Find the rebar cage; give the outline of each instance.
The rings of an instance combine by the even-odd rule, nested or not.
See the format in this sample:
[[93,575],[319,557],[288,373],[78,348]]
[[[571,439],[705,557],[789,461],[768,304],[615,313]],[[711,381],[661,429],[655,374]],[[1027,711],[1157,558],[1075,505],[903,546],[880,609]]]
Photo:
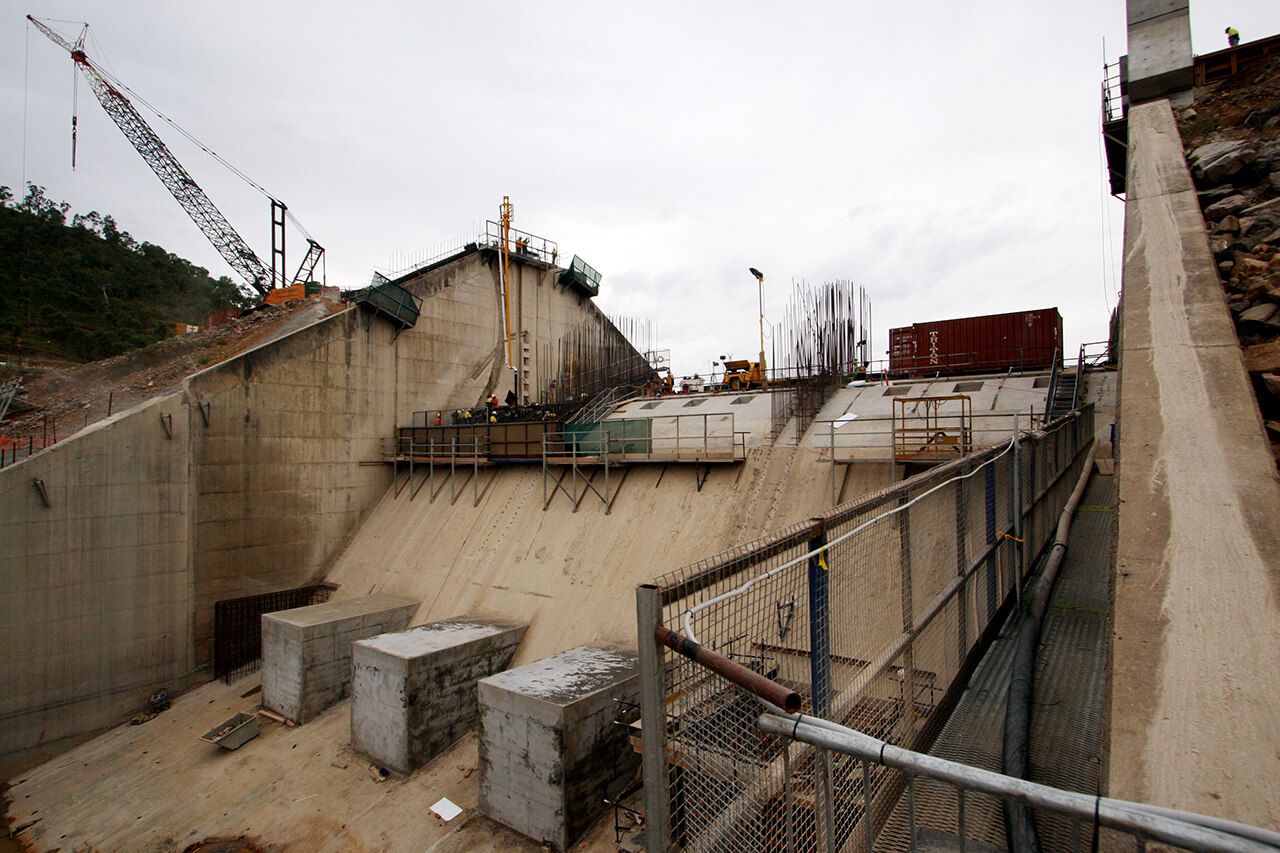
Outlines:
[[643,722],[647,824],[656,850],[671,842],[688,850],[862,849],[883,827],[904,789],[903,775],[758,732],[755,723],[761,709],[758,700],[656,642],[652,632],[659,623],[798,691],[804,698],[806,711],[907,748],[925,749],[941,728],[1003,610],[1021,592],[1021,583],[1038,552],[1049,542],[1093,439],[1093,409],[1088,407],[1017,440],[990,447],[657,579],[637,589],[639,640],[644,697]]
[[327,602],[335,588],[332,584],[321,583],[307,586],[215,602],[214,619],[214,677],[229,683],[260,668],[262,651],[261,630],[262,614]]

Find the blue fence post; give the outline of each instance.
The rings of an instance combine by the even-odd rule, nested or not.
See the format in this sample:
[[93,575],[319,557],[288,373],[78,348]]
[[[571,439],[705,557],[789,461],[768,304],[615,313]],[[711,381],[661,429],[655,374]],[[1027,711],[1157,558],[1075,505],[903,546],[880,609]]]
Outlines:
[[[997,534],[996,503],[996,464],[987,465],[984,472],[986,532],[986,542],[989,546],[995,543]],[[998,599],[997,566],[998,548],[988,557],[986,569],[986,592],[987,618],[990,619],[997,607]]]
[[[810,659],[813,713],[820,718],[829,718],[831,685],[829,588],[830,568],[826,551],[826,520],[820,517],[811,519],[815,532],[808,544],[810,552],[815,552],[808,559],[809,620],[810,630]],[[819,835],[825,839],[825,849],[834,852],[836,845],[831,755],[825,750],[820,750],[817,771],[817,798],[822,819]]]
[[808,576],[812,698],[815,716],[824,717],[829,712],[830,696],[830,678],[829,565],[827,561],[825,547],[826,543],[825,520],[815,517],[816,533],[808,544],[809,550],[816,553],[808,558]]

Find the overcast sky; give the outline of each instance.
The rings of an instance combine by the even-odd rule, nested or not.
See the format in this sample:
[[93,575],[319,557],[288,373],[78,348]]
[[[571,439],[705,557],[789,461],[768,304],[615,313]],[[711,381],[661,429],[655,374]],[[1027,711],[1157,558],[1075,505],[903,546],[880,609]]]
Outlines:
[[[914,3],[540,2],[522,3],[76,2],[0,0],[0,184],[36,183],[80,212],[112,213],[121,228],[220,274],[236,278],[80,82],[77,170],[69,168],[73,78],[70,57],[25,22],[25,16],[90,22],[89,57],[279,198],[327,250],[327,282],[347,288],[483,228],[509,194],[519,228],[558,242],[563,259],[577,253],[604,274],[598,303],[607,313],[652,320],[656,346],[672,349],[676,373],[706,372],[720,354],[748,357],[758,350],[756,267],[765,273],[765,314],[779,320],[796,281],[853,280],[873,299],[874,354],[884,358],[888,328],[953,317],[1058,306],[1070,356],[1082,341],[1103,340],[1119,284],[1123,205],[1107,196],[1099,137],[1099,98],[1104,38],[1108,62],[1125,51],[1123,1]],[[260,257],[270,258],[269,202],[144,109],[143,114]],[[1193,40],[1198,54],[1226,47],[1222,28],[1231,23],[1247,41],[1280,32],[1280,6],[1273,0],[1192,3]],[[289,268],[300,262],[305,241],[291,232]],[[79,26],[62,22],[56,27],[73,39]]]

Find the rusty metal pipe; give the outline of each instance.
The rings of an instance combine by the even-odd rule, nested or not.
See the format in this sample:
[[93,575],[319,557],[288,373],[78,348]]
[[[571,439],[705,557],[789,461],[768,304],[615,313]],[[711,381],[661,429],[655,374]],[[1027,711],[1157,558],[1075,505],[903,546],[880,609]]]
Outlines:
[[659,624],[655,629],[655,638],[664,645],[720,675],[753,694],[792,713],[797,712],[801,706],[801,698],[799,694],[732,660],[709,650],[692,640]]

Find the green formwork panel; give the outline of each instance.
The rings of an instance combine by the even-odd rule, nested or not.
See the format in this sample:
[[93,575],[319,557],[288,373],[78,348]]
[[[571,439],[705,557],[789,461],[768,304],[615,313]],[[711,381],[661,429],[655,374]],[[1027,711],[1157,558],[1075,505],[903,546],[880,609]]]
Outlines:
[[590,456],[603,455],[606,437],[610,454],[646,454],[651,452],[651,421],[644,419],[634,420],[610,421],[589,424],[567,425],[565,429],[566,442],[576,447],[577,455]]
[[384,282],[357,292],[354,301],[368,305],[377,312],[385,315],[406,328],[414,326],[419,316],[420,308],[420,301],[417,296],[400,286],[390,282]]

